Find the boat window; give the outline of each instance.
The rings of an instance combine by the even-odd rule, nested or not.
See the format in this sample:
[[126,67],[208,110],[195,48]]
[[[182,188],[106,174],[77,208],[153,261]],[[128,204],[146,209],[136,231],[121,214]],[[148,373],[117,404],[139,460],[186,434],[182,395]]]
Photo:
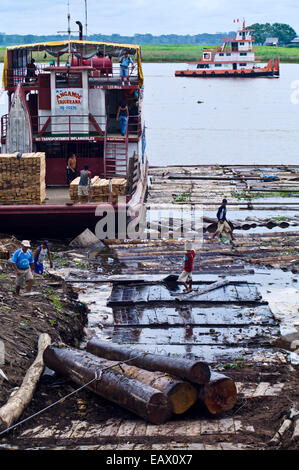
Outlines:
[[219,53],[219,56],[224,56],[224,53]]
[[217,67],[221,67],[223,65],[221,64],[215,63],[216,68]]
[[242,53],[241,51],[240,56],[247,56],[247,53],[243,52]]
[[61,73],[56,73],[56,87],[59,88],[82,88],[81,73],[73,73],[63,72]]
[[204,53],[203,56],[204,59],[209,59],[210,57],[210,53]]
[[242,67],[246,67],[247,65],[247,63],[240,63],[241,68]]
[[244,46],[244,42],[240,42],[240,45],[243,46]]
[[231,56],[231,53],[227,53],[226,56]]

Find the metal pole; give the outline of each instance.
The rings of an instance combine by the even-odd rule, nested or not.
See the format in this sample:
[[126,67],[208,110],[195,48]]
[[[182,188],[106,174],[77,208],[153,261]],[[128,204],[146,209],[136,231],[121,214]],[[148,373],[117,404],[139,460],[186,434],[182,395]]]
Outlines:
[[88,33],[87,30],[88,25],[87,22],[87,0],[85,0],[85,40],[87,40]]

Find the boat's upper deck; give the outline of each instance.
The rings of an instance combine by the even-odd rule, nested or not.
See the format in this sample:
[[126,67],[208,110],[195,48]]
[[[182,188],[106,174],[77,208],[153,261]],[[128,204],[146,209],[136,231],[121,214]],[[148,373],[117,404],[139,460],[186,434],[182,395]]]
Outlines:
[[121,69],[119,61],[126,51],[130,58],[129,63],[129,76],[131,84],[142,86],[143,82],[143,76],[141,64],[141,59],[140,46],[77,40],[61,41],[8,47],[6,51],[3,73],[3,87],[7,90],[13,90],[19,82],[25,87],[34,89],[38,87],[39,79],[40,74],[50,73],[50,67],[90,67],[89,78],[89,86],[118,85],[122,85]]

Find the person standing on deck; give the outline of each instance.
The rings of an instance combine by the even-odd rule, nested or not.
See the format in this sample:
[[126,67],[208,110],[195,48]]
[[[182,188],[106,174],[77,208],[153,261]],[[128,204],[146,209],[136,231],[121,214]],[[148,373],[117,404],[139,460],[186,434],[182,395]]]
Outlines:
[[129,55],[128,57],[128,51],[126,50],[120,60],[120,76],[122,81],[122,85],[124,85],[124,80],[126,80],[128,85],[129,83],[130,85],[129,76],[129,65],[132,64],[132,73],[133,71],[135,66],[133,61]]
[[91,173],[88,169],[88,165],[84,165],[84,169],[80,171],[80,179],[79,183],[78,188],[79,203],[88,202],[89,190],[90,183]]
[[123,102],[119,105],[116,117],[116,120],[119,120],[120,124],[120,131],[122,136],[125,136],[127,131],[127,125],[128,121],[129,113],[128,107],[125,102]]
[[31,292],[33,281],[34,265],[34,261],[32,253],[29,249],[30,247],[30,242],[27,240],[23,240],[21,243],[21,248],[15,251],[10,261],[13,265],[16,272],[16,294],[19,295],[20,289],[23,285],[24,281],[28,281],[26,292],[27,293]]
[[74,153],[69,157],[67,165],[67,181],[69,185],[78,175],[77,170],[77,158],[75,153]]
[[212,236],[211,240],[214,240],[217,234],[228,233],[231,239],[231,244],[234,239],[236,238],[233,236],[232,230],[226,218],[227,208],[226,210],[227,200],[225,199],[224,198],[221,205],[218,209],[217,214],[218,224],[217,229]]
[[[192,272],[194,268],[193,263],[194,258],[195,256],[195,252],[192,248],[192,243],[187,241],[185,245],[186,253],[185,251],[184,260],[184,269],[180,276],[179,275],[178,281],[183,283],[185,287],[185,292],[187,293],[192,291]],[[187,282],[189,283],[189,287],[188,288]]]
[[43,262],[44,262],[46,256],[48,256],[48,258],[50,263],[50,267],[53,268],[53,264],[49,247],[49,244],[47,240],[46,240],[41,243],[41,244],[36,250],[34,254],[34,270],[36,274],[43,274],[44,270]]

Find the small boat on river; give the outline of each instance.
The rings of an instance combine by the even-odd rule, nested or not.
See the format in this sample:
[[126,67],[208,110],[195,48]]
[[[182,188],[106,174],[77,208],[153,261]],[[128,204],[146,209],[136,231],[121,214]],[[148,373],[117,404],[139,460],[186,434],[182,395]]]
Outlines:
[[174,72],[176,77],[217,78],[217,77],[230,78],[279,77],[279,58],[274,59],[270,58],[266,66],[259,66],[253,50],[253,44],[256,39],[252,35],[252,29],[246,28],[244,20],[242,29],[237,31],[235,37],[224,37],[222,46],[210,49],[206,48],[203,49],[202,60],[194,64],[190,64],[191,67],[187,70],[182,70]]

